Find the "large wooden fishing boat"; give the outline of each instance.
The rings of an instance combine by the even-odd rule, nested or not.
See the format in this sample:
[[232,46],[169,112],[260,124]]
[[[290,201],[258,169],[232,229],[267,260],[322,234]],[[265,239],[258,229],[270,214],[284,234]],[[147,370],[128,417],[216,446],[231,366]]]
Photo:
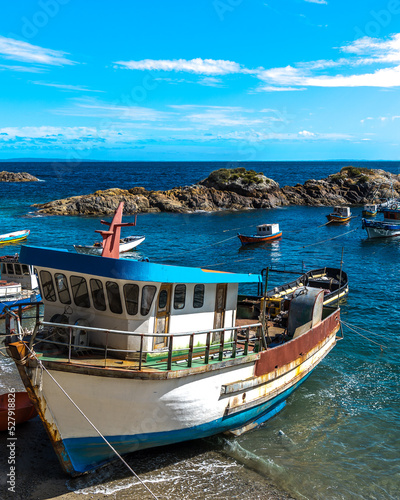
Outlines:
[[72,253],[54,249],[23,247],[20,258],[37,268],[45,305],[44,320],[39,321],[29,343],[19,338],[7,345],[8,353],[14,359],[27,391],[43,422],[62,466],[67,473],[77,475],[97,467],[115,457],[112,447],[122,453],[204,437],[223,432],[238,435],[261,424],[283,408],[288,397],[311,373],[336,344],[340,327],[340,312],[335,301],[331,307],[324,305],[324,290],[303,285],[293,293],[286,319],[278,321],[268,320],[266,307],[254,320],[241,316],[237,308],[238,284],[261,283],[262,275],[240,274],[122,259],[118,259],[118,245],[122,211],[120,206],[108,230],[103,232],[104,248],[102,257]]

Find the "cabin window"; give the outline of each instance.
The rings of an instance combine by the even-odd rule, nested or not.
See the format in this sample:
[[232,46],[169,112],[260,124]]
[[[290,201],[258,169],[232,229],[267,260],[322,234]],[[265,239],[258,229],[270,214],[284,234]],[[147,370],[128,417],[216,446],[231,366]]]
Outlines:
[[158,309],[163,309],[166,307],[168,300],[168,291],[164,289],[160,291],[159,298]]
[[147,316],[150,310],[156,291],[156,286],[152,285],[145,285],[142,290],[141,309],[140,311],[142,316]]
[[7,273],[6,269],[6,265],[4,262],[2,265],[2,271],[1,269],[2,274]]
[[104,292],[103,285],[101,281],[96,279],[91,279],[90,282],[93,304],[96,310],[105,311],[106,309],[105,297]]
[[106,282],[107,295],[110,309],[113,313],[117,314],[121,314],[122,312],[122,306],[118,283],[114,282]]
[[10,274],[14,274],[14,271],[13,264],[9,263],[7,265],[7,273]]
[[203,284],[196,284],[194,288],[193,303],[193,307],[196,308],[201,308],[204,304],[204,296],[205,288]]
[[43,294],[44,297],[47,301],[54,302],[56,301],[56,294],[51,274],[47,271],[41,271],[40,276]]
[[124,290],[124,294],[126,307],[128,314],[132,315],[136,315],[138,313],[139,291],[139,286],[135,284],[125,284],[123,290]]
[[16,276],[17,275],[22,275],[21,265],[20,264],[15,264],[14,266]]
[[59,299],[61,303],[66,304],[71,304],[71,299],[67,279],[65,275],[60,273],[61,274],[55,274],[55,281]]
[[182,284],[178,284],[180,285],[176,285],[174,293],[174,309],[183,309],[185,305],[186,291],[186,285]]
[[74,299],[75,304],[80,307],[90,308],[90,303],[87,284],[86,279],[82,277],[78,276],[71,276],[70,281],[72,290],[72,294]]
[[22,270],[24,275],[28,275],[30,274],[29,272],[29,268],[28,266],[23,264],[22,266]]

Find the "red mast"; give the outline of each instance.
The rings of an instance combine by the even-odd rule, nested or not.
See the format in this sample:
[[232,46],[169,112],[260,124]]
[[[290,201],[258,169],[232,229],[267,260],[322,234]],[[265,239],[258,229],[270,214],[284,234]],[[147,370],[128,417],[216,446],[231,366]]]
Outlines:
[[124,202],[120,202],[118,207],[111,222],[111,223],[101,220],[102,224],[109,226],[109,230],[97,230],[94,232],[100,233],[103,238],[102,246],[103,246],[102,256],[114,258],[119,259],[119,247],[120,239],[121,227],[126,226],[136,226],[136,213],[135,216],[135,222],[127,223],[122,223],[122,218]]

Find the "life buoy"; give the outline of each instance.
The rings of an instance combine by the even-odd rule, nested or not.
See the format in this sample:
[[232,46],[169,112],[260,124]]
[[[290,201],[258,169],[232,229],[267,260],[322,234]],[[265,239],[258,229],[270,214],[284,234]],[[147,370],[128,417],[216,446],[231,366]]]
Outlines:
[[392,204],[390,208],[393,210],[397,210],[398,206],[397,204]]

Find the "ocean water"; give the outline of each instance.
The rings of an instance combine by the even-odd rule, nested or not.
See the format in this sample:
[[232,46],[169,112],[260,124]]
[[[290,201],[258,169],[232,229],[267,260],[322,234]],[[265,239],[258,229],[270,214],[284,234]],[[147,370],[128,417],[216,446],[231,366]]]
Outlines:
[[[260,428],[233,440],[217,437],[207,440],[213,481],[216,487],[226,483],[228,467],[252,470],[252,482],[262,485],[266,478],[293,497],[300,499],[400,499],[400,339],[398,321],[400,310],[400,239],[367,240],[365,231],[361,229],[361,207],[352,208],[354,218],[345,226],[324,225],[329,207],[285,207],[280,209],[188,214],[139,214],[135,234],[146,234],[146,240],[138,249],[138,254],[156,262],[207,267],[225,271],[258,272],[266,266],[300,272],[323,266],[339,267],[343,249],[343,268],[349,275],[350,292],[347,301],[341,305],[344,337],[304,384],[292,395],[283,411]],[[31,229],[29,244],[72,249],[72,244],[92,243],[96,237],[94,230],[100,228],[99,217],[37,217],[32,204],[113,187],[128,188],[141,185],[149,189],[167,189],[180,185],[188,185],[206,177],[213,169],[240,165],[232,163],[110,163],[74,164],[28,163],[2,163],[2,170],[26,171],[42,179],[40,183],[0,183],[0,234],[22,229]],[[349,164],[383,169],[398,175],[400,162],[343,162],[263,162],[239,164],[263,173],[283,185],[293,185],[311,178],[321,179]],[[252,231],[256,225],[265,222],[279,223],[283,233],[283,240],[262,246],[241,248],[236,233]],[[196,490],[196,484],[204,484],[204,479],[186,458],[178,446],[173,451],[180,463],[177,473]],[[71,489],[78,488],[78,494],[93,496],[99,489],[82,479],[77,483],[68,483]],[[9,361],[0,357],[0,389],[7,385],[12,367]],[[269,287],[294,279],[293,275],[270,272]],[[110,477],[105,477],[100,491],[118,491],[125,487],[110,482]],[[148,486],[159,481],[162,474],[156,464],[148,477]],[[18,246],[0,247],[0,256],[20,250]],[[219,491],[218,498],[228,498],[233,493]],[[174,498],[168,494],[168,485],[164,489],[165,498]],[[153,458],[161,453],[155,450]]]

